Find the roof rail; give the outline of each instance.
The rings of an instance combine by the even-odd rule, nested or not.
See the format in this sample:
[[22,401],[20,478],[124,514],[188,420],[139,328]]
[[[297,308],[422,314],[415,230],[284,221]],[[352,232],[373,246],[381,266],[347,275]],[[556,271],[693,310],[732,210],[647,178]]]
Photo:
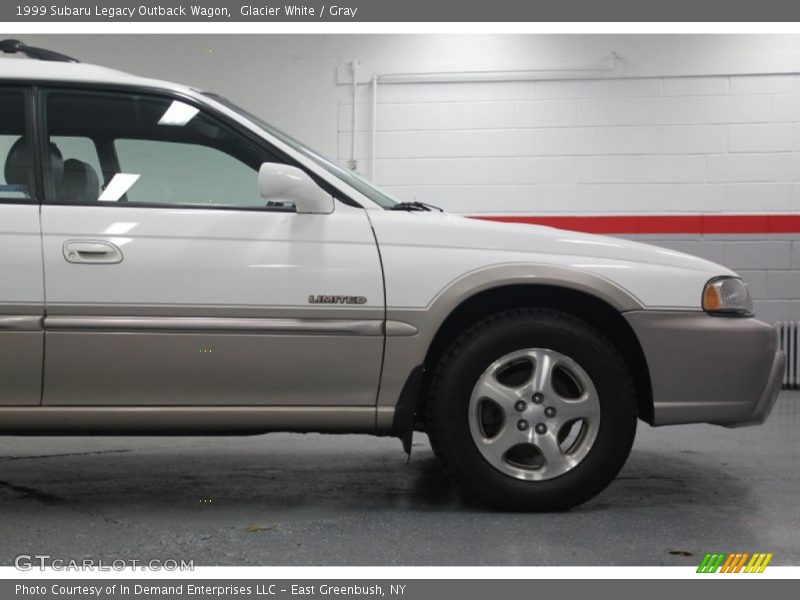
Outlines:
[[47,61],[64,62],[71,62],[75,63],[80,62],[76,59],[63,54],[46,49],[28,46],[19,40],[9,39],[0,41],[0,52],[8,54],[24,54],[30,58]]

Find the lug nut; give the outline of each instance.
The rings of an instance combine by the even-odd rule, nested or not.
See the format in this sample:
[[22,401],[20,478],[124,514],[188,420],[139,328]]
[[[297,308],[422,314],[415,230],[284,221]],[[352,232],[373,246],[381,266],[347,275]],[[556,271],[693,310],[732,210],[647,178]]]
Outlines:
[[545,414],[548,418],[552,418],[556,415],[556,411],[554,407],[546,407],[545,410]]
[[528,421],[525,420],[521,420],[517,422],[517,427],[520,431],[524,431],[528,429],[529,425]]
[[524,412],[527,406],[526,404],[523,400],[520,400],[515,403],[515,409],[519,412]]
[[535,393],[537,394],[534,394],[532,399],[535,404],[540,404],[543,402],[544,398],[543,394],[539,393]]
[[536,424],[535,429],[536,433],[541,435],[546,433],[547,432],[547,428],[545,424],[543,423],[540,423]]

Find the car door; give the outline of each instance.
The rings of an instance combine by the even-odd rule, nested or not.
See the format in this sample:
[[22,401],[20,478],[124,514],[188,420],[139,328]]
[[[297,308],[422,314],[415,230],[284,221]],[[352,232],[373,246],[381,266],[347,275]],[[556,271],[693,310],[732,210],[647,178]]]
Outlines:
[[42,260],[38,204],[36,191],[30,125],[30,95],[28,89],[0,86],[0,212],[0,405],[38,405],[41,400],[41,387],[43,340],[42,323],[44,304],[44,295],[42,281]]
[[[261,162],[285,160],[278,152],[216,115],[186,99],[135,91],[92,91],[51,88],[40,94],[45,191],[42,224],[47,319],[43,403],[47,405],[323,405],[362,406],[375,404],[382,356],[384,305],[381,267],[374,237],[364,210],[338,202],[332,215],[298,214],[291,205],[267,205],[258,195],[257,174]],[[309,303],[318,294],[363,297],[359,305],[321,305]]]

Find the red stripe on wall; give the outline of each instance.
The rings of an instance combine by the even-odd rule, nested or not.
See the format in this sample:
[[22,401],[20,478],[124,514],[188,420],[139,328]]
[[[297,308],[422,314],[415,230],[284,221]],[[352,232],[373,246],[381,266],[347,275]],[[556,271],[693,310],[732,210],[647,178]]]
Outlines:
[[472,217],[490,221],[544,225],[564,229],[589,233],[608,234],[745,234],[800,233],[800,214],[748,215],[654,215],[542,216],[507,216],[481,215]]
[[776,215],[774,216],[770,216],[770,233],[795,233],[800,232],[800,215]]

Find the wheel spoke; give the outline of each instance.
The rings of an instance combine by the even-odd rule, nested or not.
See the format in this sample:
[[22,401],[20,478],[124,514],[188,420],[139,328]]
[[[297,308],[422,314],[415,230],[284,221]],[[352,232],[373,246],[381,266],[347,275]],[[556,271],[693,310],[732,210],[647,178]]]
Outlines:
[[499,464],[503,462],[503,457],[510,449],[524,440],[521,434],[516,429],[512,423],[507,423],[497,435],[490,439],[482,438],[480,450],[489,460],[495,464]]
[[474,389],[473,396],[478,399],[487,398],[493,401],[501,407],[507,416],[513,415],[515,402],[520,399],[518,391],[514,389],[501,384],[492,373],[482,377]]
[[533,376],[529,384],[531,393],[553,394],[552,380],[553,370],[556,364],[554,359],[549,352],[536,351],[530,354],[534,361],[534,371]]
[[594,392],[585,392],[581,398],[575,399],[567,399],[559,397],[555,397],[553,401],[553,407],[557,410],[554,422],[560,426],[571,421],[581,419],[590,422],[594,422],[599,418],[600,412],[599,400]]
[[541,453],[545,462],[545,469],[550,472],[557,472],[565,470],[568,465],[567,463],[571,462],[570,458],[564,455],[558,442],[557,437],[557,430],[550,429],[547,433],[535,436],[533,442],[537,447]]

